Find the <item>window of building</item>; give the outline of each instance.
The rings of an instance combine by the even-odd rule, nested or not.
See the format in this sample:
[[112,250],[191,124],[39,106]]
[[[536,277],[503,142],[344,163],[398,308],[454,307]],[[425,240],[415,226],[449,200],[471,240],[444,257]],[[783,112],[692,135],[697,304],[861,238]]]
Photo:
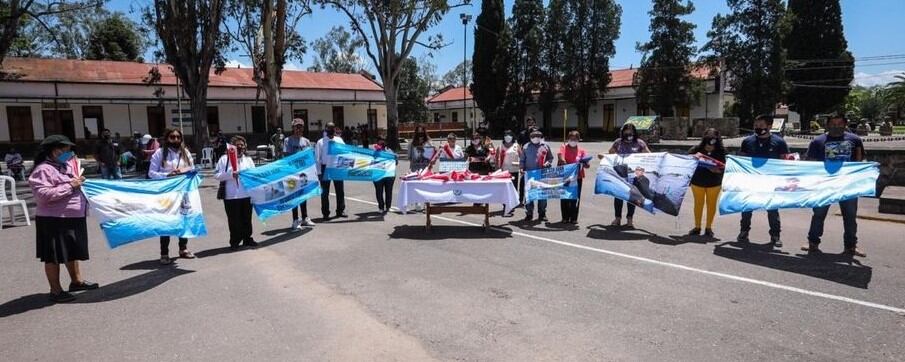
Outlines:
[[254,133],[267,133],[266,120],[266,112],[264,106],[252,106],[252,128]]
[[82,106],[83,122],[83,126],[85,129],[85,138],[90,138],[99,134],[105,127],[103,115],[103,106]]
[[451,115],[452,122],[458,122],[458,112],[453,111]]
[[10,139],[13,142],[30,142],[34,141],[34,135],[31,111],[31,107],[15,106],[7,106],[7,115]]
[[207,119],[208,129],[211,134],[215,134],[220,131],[220,127],[218,107],[216,106],[208,106],[207,109]]
[[376,109],[368,109],[367,112],[368,125],[369,129],[375,130],[378,126],[378,122],[377,111]]
[[440,122],[440,113],[436,112],[434,114],[434,122]]

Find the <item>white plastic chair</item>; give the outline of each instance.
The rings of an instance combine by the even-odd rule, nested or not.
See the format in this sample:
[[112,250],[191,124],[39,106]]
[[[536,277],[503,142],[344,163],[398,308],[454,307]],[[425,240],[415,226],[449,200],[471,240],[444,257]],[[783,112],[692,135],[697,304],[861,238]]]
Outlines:
[[[3,209],[8,209],[10,218],[10,224],[15,224],[14,206],[19,206],[21,207],[26,220],[26,224],[30,226],[30,219],[27,206],[26,201],[18,199],[16,192],[16,186],[15,181],[12,177],[6,176],[0,176],[0,229],[3,225]],[[9,189],[11,193],[11,197],[7,197],[7,182],[10,186]]]
[[210,147],[206,147],[202,149],[202,157],[200,163],[201,168],[204,168],[205,164],[209,164],[210,168],[214,169],[213,155],[214,149]]

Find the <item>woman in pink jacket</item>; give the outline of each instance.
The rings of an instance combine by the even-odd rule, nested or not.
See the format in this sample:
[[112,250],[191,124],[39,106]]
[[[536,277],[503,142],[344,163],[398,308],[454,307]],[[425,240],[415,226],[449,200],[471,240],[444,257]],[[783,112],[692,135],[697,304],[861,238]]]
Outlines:
[[[42,141],[40,151],[34,161],[35,166],[28,180],[36,202],[36,233],[37,257],[45,266],[45,272],[51,289],[50,296],[51,301],[59,303],[72,301],[76,297],[69,292],[97,289],[99,284],[86,281],[81,276],[78,262],[89,259],[87,227],[86,221],[87,209],[87,202],[80,189],[84,180],[70,164],[70,160],[75,156],[71,148],[74,144],[66,137],[61,135],[51,135]],[[59,280],[60,264],[65,264],[71,279],[68,292],[63,290]]]

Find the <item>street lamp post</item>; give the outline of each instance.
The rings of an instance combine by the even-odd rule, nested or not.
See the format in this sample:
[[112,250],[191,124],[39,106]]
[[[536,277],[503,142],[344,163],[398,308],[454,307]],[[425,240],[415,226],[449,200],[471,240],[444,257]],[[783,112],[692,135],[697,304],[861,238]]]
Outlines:
[[[468,125],[468,120],[469,116],[467,102],[467,90],[468,86],[467,79],[467,23],[472,19],[472,15],[468,15],[464,13],[460,13],[460,19],[462,20],[463,28],[463,97],[463,109],[465,124]],[[473,130],[475,128],[473,124],[472,126]]]

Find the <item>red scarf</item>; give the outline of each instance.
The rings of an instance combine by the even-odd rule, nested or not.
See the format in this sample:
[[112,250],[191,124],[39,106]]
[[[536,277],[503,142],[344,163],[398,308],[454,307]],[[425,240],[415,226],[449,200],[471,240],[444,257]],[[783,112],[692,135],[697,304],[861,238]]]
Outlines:
[[450,159],[454,159],[455,158],[452,150],[449,144],[447,142],[443,147],[444,152],[447,154]]
[[542,146],[540,150],[541,151],[538,155],[537,159],[539,168],[544,168],[546,156],[547,156],[548,149],[546,146]]

